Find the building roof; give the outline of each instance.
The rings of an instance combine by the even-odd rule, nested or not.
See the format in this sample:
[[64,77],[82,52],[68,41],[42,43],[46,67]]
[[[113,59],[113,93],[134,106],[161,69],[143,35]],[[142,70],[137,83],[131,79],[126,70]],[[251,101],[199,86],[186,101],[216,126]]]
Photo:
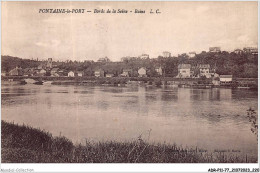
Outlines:
[[15,73],[13,72],[21,73],[24,71],[20,68],[15,68],[9,71],[11,72],[8,73]]
[[178,67],[180,69],[190,69],[191,67],[191,65],[189,64],[179,64]]
[[221,48],[219,47],[209,47],[210,52],[211,51],[215,50],[219,50],[219,52]]
[[123,69],[123,72],[131,72],[133,70],[131,69]]
[[146,68],[144,67],[139,68],[138,70],[142,69],[146,70]]
[[258,52],[258,48],[256,47],[245,47],[243,50],[247,52],[257,53]]
[[60,69],[58,68],[52,68],[51,72],[52,71],[58,71]]
[[25,72],[29,72],[33,70],[32,68],[26,68],[22,70]]
[[221,75],[218,77],[223,78],[232,78],[232,75]]
[[210,65],[208,64],[199,64],[199,68],[210,68]]

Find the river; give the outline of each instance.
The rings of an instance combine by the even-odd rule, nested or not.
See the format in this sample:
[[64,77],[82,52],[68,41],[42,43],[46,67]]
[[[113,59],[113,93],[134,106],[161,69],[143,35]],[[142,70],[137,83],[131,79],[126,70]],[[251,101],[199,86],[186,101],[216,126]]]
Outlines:
[[170,144],[175,143],[184,147],[196,147],[205,149],[210,151],[219,150],[236,150],[234,154],[240,154],[257,157],[257,142],[256,137],[251,131],[251,124],[246,116],[246,110],[250,107],[257,111],[258,102],[257,95],[257,91],[246,90],[217,88],[211,89],[199,89],[168,87],[161,88],[153,87],[120,87],[98,86],[50,85],[31,85],[2,85],[2,95],[1,112],[2,120],[28,125],[48,131],[55,136],[65,136],[77,144],[82,143],[86,140],[97,142],[98,141],[130,141],[135,140],[139,137],[151,143],[165,143]]

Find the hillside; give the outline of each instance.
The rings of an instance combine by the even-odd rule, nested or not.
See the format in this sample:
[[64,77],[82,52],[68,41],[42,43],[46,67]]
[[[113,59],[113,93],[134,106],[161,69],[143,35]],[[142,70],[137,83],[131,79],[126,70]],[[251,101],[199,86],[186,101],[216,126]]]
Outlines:
[[[156,76],[155,67],[162,67],[166,77],[175,77],[178,73],[178,65],[184,63],[191,64],[193,69],[195,73],[198,73],[198,69],[195,68],[200,64],[210,64],[211,69],[215,69],[218,74],[230,74],[234,77],[243,78],[258,78],[258,55],[254,55],[249,53],[243,53],[237,54],[233,52],[229,53],[224,51],[220,53],[203,52],[197,55],[193,58],[189,58],[186,54],[182,54],[177,57],[171,57],[165,58],[160,56],[157,58],[149,59],[151,58],[141,58],[133,57],[125,58],[120,62],[102,62],[86,61],[82,62],[76,61],[54,62],[58,68],[66,70],[76,70],[83,71],[88,76],[94,75],[93,71],[97,69],[103,69],[107,73],[112,73],[116,76],[122,73],[123,69],[131,69],[136,72],[140,67],[144,67],[148,70],[147,73],[148,76]],[[39,61],[26,59],[22,59],[17,57],[7,56],[2,56],[1,62],[2,64],[2,72],[7,72],[19,65],[21,68],[36,67],[44,61]]]

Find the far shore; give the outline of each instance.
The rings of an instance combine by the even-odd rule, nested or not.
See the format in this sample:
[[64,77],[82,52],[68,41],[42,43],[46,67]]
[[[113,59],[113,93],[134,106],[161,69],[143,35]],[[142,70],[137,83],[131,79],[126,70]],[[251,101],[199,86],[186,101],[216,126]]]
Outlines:
[[27,84],[26,80],[33,80],[35,84],[39,85],[43,84],[64,85],[92,85],[115,86],[124,86],[128,85],[133,86],[139,85],[156,86],[158,87],[163,86],[177,86],[183,88],[196,88],[200,89],[217,88],[232,88],[251,89],[258,90],[258,78],[234,78],[231,83],[226,83],[215,85],[212,83],[212,79],[203,78],[187,78],[165,77],[96,77],[92,76],[76,77],[64,77],[42,76],[43,77],[35,76],[28,77],[26,76],[2,76],[2,84]]

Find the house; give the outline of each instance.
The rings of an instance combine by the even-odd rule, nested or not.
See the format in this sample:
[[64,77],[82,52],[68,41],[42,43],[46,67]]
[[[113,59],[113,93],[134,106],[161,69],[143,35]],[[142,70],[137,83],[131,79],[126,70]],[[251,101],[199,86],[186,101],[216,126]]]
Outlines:
[[46,70],[42,69],[41,70],[39,69],[35,69],[34,71],[33,69],[32,76],[45,76],[46,74]]
[[97,77],[104,77],[105,75],[105,74],[104,70],[100,69],[99,70],[95,70],[94,74],[96,78]]
[[78,71],[77,74],[78,77],[83,77],[84,73],[83,71]]
[[1,72],[1,76],[6,76],[7,75],[6,72]]
[[52,68],[52,58],[48,58],[47,65],[46,67],[50,69]]
[[99,62],[103,63],[110,62],[110,59],[107,57],[103,58],[100,58],[96,61]]
[[25,68],[23,71],[23,76],[33,76],[34,69],[32,68]]
[[196,56],[196,52],[189,52],[189,57],[192,58]]
[[198,68],[199,68],[199,75],[200,77],[205,76],[207,78],[211,78],[210,67],[210,65],[208,64],[200,64]]
[[213,74],[212,83],[213,85],[218,86],[220,85],[220,78],[218,74],[216,73]]
[[220,81],[214,78],[212,81],[212,84],[215,86],[219,86],[220,85]]
[[68,77],[74,77],[75,75],[76,74],[72,71],[71,70],[68,74]]
[[138,72],[138,77],[147,77],[146,70],[147,69],[143,67],[139,69]]
[[107,76],[105,77],[111,78],[109,77],[114,77],[114,74],[110,73],[105,75]]
[[155,68],[155,70],[158,74],[158,75],[162,76],[163,72],[161,65],[160,67]]
[[232,75],[221,75],[219,76],[220,82],[220,84],[228,84],[232,83]]
[[59,73],[55,73],[51,76],[58,77],[61,75]]
[[236,49],[235,48],[234,53],[238,54],[242,54],[243,52],[244,51],[240,49]]
[[46,70],[42,69],[41,69],[38,74],[38,76],[45,76],[46,74]]
[[42,69],[45,69],[46,67],[46,65],[42,63],[36,68],[40,70]]
[[178,73],[177,77],[182,78],[187,78],[191,77],[191,65],[189,64],[179,64],[178,67]]
[[245,53],[249,53],[257,55],[258,53],[258,48],[256,47],[246,47],[243,49]]
[[171,53],[167,51],[164,51],[163,53],[163,57],[166,58],[167,58],[171,57]]
[[58,72],[59,68],[52,68],[51,73],[50,71],[51,75],[52,76],[56,76],[54,75]]
[[11,76],[22,76],[23,75],[23,71],[22,68],[18,67],[17,67],[13,69],[9,72],[10,77]]
[[119,75],[123,77],[127,77],[131,76],[133,71],[131,70],[133,69],[123,69],[123,73]]
[[128,72],[124,72],[124,70],[122,74],[119,75],[122,77],[129,77],[129,73]]
[[62,69],[59,69],[55,74],[55,75],[62,76],[67,76],[68,74],[69,73]]
[[221,48],[219,47],[209,47],[209,52],[213,52],[216,53],[221,52]]
[[147,54],[143,54],[139,56],[139,58],[144,59],[149,59],[149,55]]

